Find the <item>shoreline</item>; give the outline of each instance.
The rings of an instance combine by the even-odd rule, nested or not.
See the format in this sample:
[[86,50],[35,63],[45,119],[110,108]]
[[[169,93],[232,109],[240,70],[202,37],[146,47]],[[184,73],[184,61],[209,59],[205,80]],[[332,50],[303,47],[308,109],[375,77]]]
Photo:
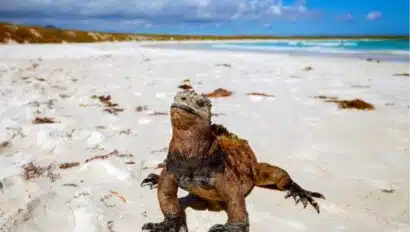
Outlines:
[[[266,42],[270,42],[270,40],[229,40],[225,41],[215,40],[204,41],[198,40],[192,40],[190,41],[130,41],[100,42],[78,43],[59,43],[43,44],[39,43],[19,44],[0,44],[0,49],[9,50],[11,53],[12,48],[16,48],[20,49],[25,47],[30,48],[34,48],[43,46],[56,47],[54,48],[76,45],[80,47],[100,47],[105,45],[110,46],[123,46],[138,47],[150,49],[160,49],[179,51],[196,51],[216,53],[232,53],[276,55],[288,57],[296,56],[303,57],[313,57],[349,60],[363,60],[373,62],[406,63],[410,63],[410,55],[398,54],[392,54],[384,52],[338,52],[316,51],[310,51],[286,49],[269,49],[265,50],[261,49],[249,49],[221,48],[209,46],[210,45],[224,43],[245,43]],[[282,40],[286,42],[290,40]]]
[[[269,49],[241,48],[216,47],[208,46],[209,45],[224,43],[246,43],[263,42],[259,40],[249,40],[243,41],[233,40],[231,41],[209,41],[205,42],[197,41],[182,42],[148,43],[143,43],[141,46],[153,48],[158,48],[173,49],[211,51],[216,52],[220,51],[253,53],[254,54],[258,53],[265,54],[275,54],[291,56],[303,56],[326,57],[358,59],[374,61],[396,62],[403,63],[409,63],[410,59],[410,54],[395,54],[379,51],[354,51],[340,49],[340,51],[332,51],[332,52],[324,50],[320,51],[313,51],[305,49],[291,49],[293,48]],[[262,41],[266,43],[270,41]],[[282,41],[288,41],[287,39]]]

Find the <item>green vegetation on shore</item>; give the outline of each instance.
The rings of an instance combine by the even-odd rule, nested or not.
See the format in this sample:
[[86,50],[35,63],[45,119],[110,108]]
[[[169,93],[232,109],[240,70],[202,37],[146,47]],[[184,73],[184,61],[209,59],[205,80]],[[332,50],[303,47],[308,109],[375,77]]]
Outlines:
[[173,40],[177,41],[192,40],[247,40],[258,39],[263,40],[286,39],[353,39],[410,39],[410,36],[384,36],[380,35],[374,36],[261,36],[241,35],[227,36],[205,35],[183,35],[161,34],[149,34],[115,33],[97,32],[63,29],[52,27],[48,27],[21,25],[0,22],[0,43],[70,43],[93,42],[118,41],[166,41]]

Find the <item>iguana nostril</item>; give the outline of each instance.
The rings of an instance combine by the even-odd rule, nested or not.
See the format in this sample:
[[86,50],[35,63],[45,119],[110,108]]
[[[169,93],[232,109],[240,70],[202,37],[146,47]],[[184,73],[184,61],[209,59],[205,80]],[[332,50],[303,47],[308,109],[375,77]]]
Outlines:
[[197,100],[196,103],[199,107],[204,107],[205,106],[205,102],[201,100]]

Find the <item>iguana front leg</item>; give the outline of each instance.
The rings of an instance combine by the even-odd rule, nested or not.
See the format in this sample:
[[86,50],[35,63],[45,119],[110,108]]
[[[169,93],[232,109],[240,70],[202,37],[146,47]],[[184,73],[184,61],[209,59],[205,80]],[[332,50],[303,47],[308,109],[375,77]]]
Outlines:
[[288,173],[284,170],[276,166],[271,165],[266,163],[258,163],[257,167],[256,186],[271,189],[278,189],[284,191],[288,191],[284,198],[288,198],[292,196],[296,203],[302,202],[305,209],[309,202],[315,209],[319,214],[320,212],[319,206],[313,198],[319,198],[326,199],[321,193],[308,191],[299,186],[296,182],[294,182]]
[[168,173],[166,168],[164,168],[159,176],[157,193],[160,206],[162,212],[165,218],[163,222],[157,223],[147,223],[143,225],[142,230],[152,232],[187,232],[188,230],[186,223],[186,219],[185,214],[180,205],[179,200],[177,196],[178,185],[175,176],[172,174]]
[[228,219],[227,224],[219,224],[215,225],[210,228],[209,232],[249,232],[249,227],[248,214],[246,208],[245,195],[242,191],[240,184],[240,182],[233,173],[228,170],[223,174],[217,174],[215,178],[215,187],[221,197],[225,202]]

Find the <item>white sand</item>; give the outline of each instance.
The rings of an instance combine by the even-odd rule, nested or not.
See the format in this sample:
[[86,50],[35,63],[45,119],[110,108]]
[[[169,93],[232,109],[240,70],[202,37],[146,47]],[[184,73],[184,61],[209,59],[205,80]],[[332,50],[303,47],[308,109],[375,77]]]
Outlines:
[[[102,43],[98,44],[58,45],[0,45],[0,143],[7,140],[10,144],[0,148],[0,231],[33,232],[118,232],[139,231],[143,223],[162,220],[156,196],[156,191],[140,187],[140,181],[153,170],[142,168],[154,166],[165,158],[166,152],[160,150],[167,146],[170,138],[170,116],[149,116],[153,112],[167,112],[178,86],[183,79],[190,79],[196,91],[207,92],[222,87],[234,91],[233,97],[213,100],[214,112],[224,114],[213,119],[249,141],[260,161],[265,161],[285,168],[302,187],[323,193],[328,199],[318,201],[322,210],[319,216],[310,205],[304,210],[300,204],[295,206],[293,199],[284,199],[285,193],[256,188],[247,199],[247,203],[252,231],[376,231],[380,232],[409,231],[409,78],[393,76],[394,73],[409,72],[407,63],[370,62],[354,59],[323,58],[234,52],[186,51],[144,48],[135,43]],[[215,223],[223,223],[226,219],[225,212],[195,211],[189,208],[187,212],[190,231],[204,232]],[[318,95],[336,96],[345,99],[361,98],[375,105],[376,111],[340,110],[335,104],[311,97]],[[60,175],[53,183],[46,175],[27,181],[23,180],[23,166],[31,161],[40,166],[55,165],[51,172]],[[115,115],[104,112],[100,103],[90,96],[108,94],[125,110]],[[121,154],[133,154],[132,158],[112,156],[104,160],[83,161],[94,156],[106,154],[116,149]],[[59,124],[33,124],[32,120],[37,116],[55,118]],[[274,94],[274,98],[248,97],[246,92],[262,92]],[[81,162],[80,166],[63,170],[57,166],[65,162]],[[136,112],[135,107],[148,106],[148,111]],[[307,66],[313,66],[313,71],[302,71]],[[215,66],[224,63],[233,65],[229,67]],[[392,194],[381,191],[393,189]],[[123,199],[110,191],[116,191]],[[131,160],[136,164],[125,164]],[[39,65],[33,69],[33,62]],[[181,197],[187,193],[180,191]]]

